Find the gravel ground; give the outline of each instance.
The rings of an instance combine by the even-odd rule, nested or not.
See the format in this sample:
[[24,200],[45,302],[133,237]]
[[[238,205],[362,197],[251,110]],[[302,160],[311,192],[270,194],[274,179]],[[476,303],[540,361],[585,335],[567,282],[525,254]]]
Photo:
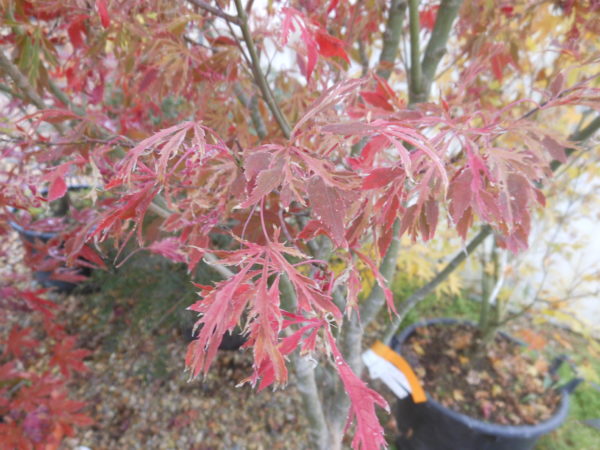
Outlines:
[[305,421],[301,413],[301,402],[292,379],[286,390],[256,392],[249,386],[235,387],[238,382],[251,373],[252,356],[249,352],[221,351],[218,359],[205,380],[189,381],[184,369],[186,344],[178,331],[163,337],[134,334],[130,331],[118,330],[119,336],[115,347],[107,349],[116,330],[112,330],[110,323],[99,333],[93,315],[83,311],[84,297],[69,296],[64,299],[66,312],[64,316],[71,332],[78,332],[82,346],[93,351],[93,355],[86,360],[90,372],[76,380],[72,388],[74,397],[88,402],[87,413],[97,422],[91,428],[79,430],[76,437],[66,441],[66,448],[88,447],[93,450],[108,449],[299,449],[306,448]]

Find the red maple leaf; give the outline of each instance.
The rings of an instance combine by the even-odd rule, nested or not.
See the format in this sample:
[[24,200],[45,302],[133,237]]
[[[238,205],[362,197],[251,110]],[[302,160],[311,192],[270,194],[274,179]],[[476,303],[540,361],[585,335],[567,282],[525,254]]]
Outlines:
[[346,61],[349,65],[350,61],[346,52],[344,49],[345,45],[344,41],[334,37],[323,31],[318,31],[315,36],[317,42],[319,47],[319,54],[325,57],[339,57]]
[[32,328],[22,328],[17,325],[12,327],[7,340],[5,352],[13,355],[17,358],[22,358],[24,353],[28,348],[31,349],[38,346],[38,341],[31,338]]
[[52,356],[50,360],[50,366],[59,366],[61,372],[64,376],[69,377],[73,371],[84,373],[89,370],[83,362],[83,358],[92,353],[88,350],[75,348],[76,344],[76,338],[73,336],[68,336],[59,341],[54,347]]

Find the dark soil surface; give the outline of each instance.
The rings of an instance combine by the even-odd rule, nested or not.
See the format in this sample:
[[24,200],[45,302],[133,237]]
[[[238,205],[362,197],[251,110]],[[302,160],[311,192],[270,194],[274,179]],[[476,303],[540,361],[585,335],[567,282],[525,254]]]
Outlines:
[[553,388],[554,381],[548,373],[549,364],[538,352],[527,348],[499,335],[483,350],[474,344],[479,341],[476,329],[467,325],[439,325],[419,328],[408,338],[403,347],[402,353],[413,366],[418,377],[422,380],[425,389],[436,401],[453,410],[477,419],[497,424],[514,425],[535,424],[551,418],[561,397]]

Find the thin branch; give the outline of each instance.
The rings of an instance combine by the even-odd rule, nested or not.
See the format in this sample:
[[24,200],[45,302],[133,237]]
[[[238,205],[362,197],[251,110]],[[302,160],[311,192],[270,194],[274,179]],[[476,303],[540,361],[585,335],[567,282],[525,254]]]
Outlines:
[[492,228],[486,224],[480,231],[467,245],[464,250],[460,251],[446,266],[443,270],[436,275],[433,279],[416,291],[404,301],[399,309],[398,314],[393,319],[387,327],[384,333],[383,342],[389,344],[392,338],[397,332],[400,325],[408,313],[415,305],[421,301],[447,278],[468,257],[492,232]]
[[291,135],[291,127],[277,104],[270,88],[260,66],[260,60],[248,24],[248,17],[244,8],[241,3],[241,0],[234,0],[240,21],[239,25],[242,31],[243,37],[252,61],[252,71],[254,76],[254,80],[259,88],[266,103],[278,124],[285,137],[289,139]]
[[[3,51],[0,51],[0,70],[8,75],[13,81],[17,87],[28,99],[36,107],[41,110],[48,109],[43,99],[38,94],[30,83],[26,76],[6,57]],[[61,123],[53,123],[53,125],[59,133],[64,134],[66,130]]]
[[47,109],[43,99],[38,94],[25,76],[5,55],[3,51],[0,51],[0,69],[10,77],[18,88],[29,100],[33,104],[39,109]]
[[241,43],[240,39],[235,32],[232,26],[229,22],[227,22],[227,26],[242,56],[250,68],[252,65],[252,63],[250,59],[244,50]]
[[[574,132],[570,139],[574,142],[579,142],[584,141],[590,138],[594,133],[600,129],[600,114],[595,119],[590,122],[587,126]],[[562,164],[558,161],[552,161],[551,166],[552,170],[555,171]],[[568,158],[575,150],[574,148],[568,148],[564,150]]]
[[418,103],[417,99],[421,91],[421,87],[423,83],[422,76],[420,56],[420,33],[419,10],[418,11],[419,0],[409,0],[409,17],[410,39],[410,53],[411,61],[409,87],[409,94],[410,104]]
[[262,117],[258,108],[258,98],[255,96],[249,99],[247,95],[244,92],[240,84],[236,83],[233,88],[236,95],[241,104],[247,108],[250,112],[250,116],[255,130],[259,139],[263,140],[267,135],[266,128]]
[[15,98],[23,99],[23,96],[14,91],[9,87],[5,85],[0,83],[0,91],[5,93]]
[[422,63],[422,77],[420,89],[416,94],[415,101],[425,101],[429,96],[432,84],[438,67],[446,51],[446,45],[454,22],[462,4],[462,0],[442,0],[437,15],[435,25],[425,51]]
[[400,39],[402,35],[403,25],[407,4],[406,0],[392,0],[389,11],[388,18],[383,36],[383,46],[379,61],[379,68],[376,73],[381,77],[387,79],[391,76],[392,69],[394,66],[398,50]]
[[63,91],[55,84],[53,80],[49,79],[48,82],[48,86],[53,95],[68,108],[72,110],[75,114],[79,115],[83,115],[84,111],[80,108],[76,107]]
[[230,23],[236,24],[236,25],[240,26],[241,24],[240,18],[226,13],[219,8],[217,8],[201,0],[188,0],[189,2],[198,7],[213,14],[214,15],[223,19]]

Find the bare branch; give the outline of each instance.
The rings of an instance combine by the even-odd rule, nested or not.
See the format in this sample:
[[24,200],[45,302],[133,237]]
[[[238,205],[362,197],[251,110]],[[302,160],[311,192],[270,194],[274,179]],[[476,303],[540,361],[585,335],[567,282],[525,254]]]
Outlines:
[[270,88],[260,66],[260,61],[248,24],[248,17],[244,8],[241,3],[241,0],[234,0],[240,21],[239,25],[242,31],[243,37],[249,52],[252,63],[252,71],[254,76],[254,80],[259,88],[266,103],[278,124],[285,137],[289,139],[291,135],[291,127],[277,104]]
[[189,2],[198,7],[213,14],[214,15],[223,19],[230,23],[236,24],[236,25],[240,26],[241,24],[240,18],[226,13],[220,9],[213,6],[201,0],[188,0]]
[[410,310],[421,301],[449,276],[492,232],[491,226],[485,225],[481,230],[468,244],[465,249],[461,251],[447,264],[445,268],[426,284],[416,291],[402,303],[397,315],[396,315],[385,330],[383,338],[384,343],[389,344],[392,338],[397,332],[400,325]]
[[240,84],[236,83],[234,86],[234,91],[237,97],[241,104],[245,106],[250,112],[250,116],[255,130],[259,139],[263,140],[267,135],[266,128],[262,117],[258,108],[258,99],[256,95],[249,99],[244,92]]
[[462,4],[462,0],[442,0],[437,15],[435,25],[425,51],[422,63],[422,83],[419,91],[416,95],[415,101],[426,101],[430,94],[431,86],[441,59],[446,52],[446,45],[454,22]]
[[379,68],[376,73],[387,80],[390,76],[394,65],[403,28],[403,23],[407,5],[406,0],[392,0],[389,11],[388,18],[383,36],[383,46],[379,61]]
[[410,53],[411,61],[409,87],[409,98],[411,104],[418,102],[417,97],[421,91],[422,81],[422,77],[420,55],[420,27],[418,5],[420,0],[409,0],[410,41]]
[[[27,98],[34,106],[41,110],[48,109],[43,99],[38,94],[30,83],[26,76],[6,57],[3,51],[0,51],[0,70],[8,75],[13,81],[17,87]],[[65,129],[61,123],[53,123],[53,125],[59,133],[63,134],[65,133]]]

